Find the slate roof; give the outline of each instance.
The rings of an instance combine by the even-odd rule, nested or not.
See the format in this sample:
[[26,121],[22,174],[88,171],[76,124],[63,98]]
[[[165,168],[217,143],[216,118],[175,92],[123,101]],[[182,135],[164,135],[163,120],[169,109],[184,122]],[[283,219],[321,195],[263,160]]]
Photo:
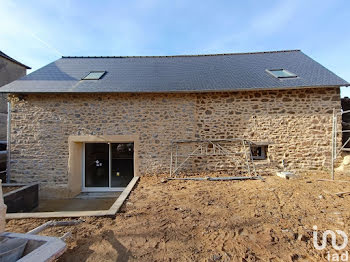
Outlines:
[[0,57],[6,58],[6,59],[11,61],[17,64],[26,68],[27,69],[31,69],[31,68],[23,64],[12,58],[4,53],[0,51]]
[[[287,50],[283,51],[205,55],[163,56],[127,57],[64,57],[28,75],[1,88],[0,92],[15,93],[90,93],[129,92],[210,92],[221,91],[290,89],[312,87],[329,87],[346,86],[350,84],[327,69],[303,53],[299,50]],[[278,79],[267,73],[265,69],[285,69],[296,74],[298,78],[288,79]],[[80,80],[91,71],[106,71],[105,75],[99,80]]]

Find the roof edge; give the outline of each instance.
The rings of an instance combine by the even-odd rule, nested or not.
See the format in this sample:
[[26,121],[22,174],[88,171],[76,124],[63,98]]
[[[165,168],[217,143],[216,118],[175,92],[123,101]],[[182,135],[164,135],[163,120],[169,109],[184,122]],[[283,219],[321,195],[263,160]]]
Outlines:
[[252,52],[232,53],[227,53],[207,54],[186,55],[174,55],[154,56],[62,56],[62,58],[161,58],[182,57],[196,57],[215,56],[236,55],[244,55],[257,54],[276,53],[297,52],[301,52],[301,50],[299,49],[293,49],[289,50],[285,50],[267,51]]
[[53,91],[47,91],[39,92],[41,91],[34,92],[12,91],[6,90],[8,91],[1,90],[0,86],[0,93],[15,94],[99,94],[132,94],[130,93],[141,94],[152,93],[156,94],[167,93],[171,94],[176,93],[209,93],[232,92],[238,92],[261,91],[274,91],[293,90],[308,89],[331,88],[337,88],[350,86],[350,82],[346,85],[326,85],[304,86],[296,86],[267,88],[263,87],[251,88],[253,89],[247,88],[234,89],[220,90],[209,90],[211,89],[197,91],[191,90],[192,91],[186,90],[160,91],[141,91],[133,92],[121,91],[115,92],[111,91],[97,92],[82,91],[84,92],[66,91],[61,92]]
[[24,65],[26,64],[21,63],[13,58],[4,53],[0,51],[0,57],[2,57],[8,60],[21,66],[26,68],[27,69],[31,69],[31,67]]

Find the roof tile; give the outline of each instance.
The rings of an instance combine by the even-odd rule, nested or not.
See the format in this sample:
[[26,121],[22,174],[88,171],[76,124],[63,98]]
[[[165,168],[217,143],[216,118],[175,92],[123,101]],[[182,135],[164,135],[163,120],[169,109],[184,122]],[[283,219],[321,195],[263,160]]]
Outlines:
[[[72,92],[76,93],[113,92],[206,92],[266,89],[280,89],[313,87],[346,86],[350,84],[298,50],[287,50],[282,51],[205,55],[156,56],[141,57],[137,56],[131,57],[64,57],[20,79],[0,88],[0,92],[15,93],[66,93]],[[289,79],[278,79],[267,73],[265,69],[274,69],[277,68],[285,69],[297,75],[297,78]],[[91,71],[106,71],[104,77],[99,80],[92,80],[86,81],[80,79]]]

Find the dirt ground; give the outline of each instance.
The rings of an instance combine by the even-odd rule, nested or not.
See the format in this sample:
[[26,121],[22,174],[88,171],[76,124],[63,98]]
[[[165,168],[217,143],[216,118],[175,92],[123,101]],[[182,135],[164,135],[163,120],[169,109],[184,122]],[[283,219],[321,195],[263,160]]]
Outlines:
[[[315,249],[313,245],[313,225],[318,226],[320,240],[322,231],[339,229],[348,233],[350,222],[350,194],[340,198],[333,193],[350,190],[350,183],[316,181],[321,178],[329,178],[329,174],[323,173],[307,173],[294,180],[287,180],[277,177],[267,177],[265,182],[257,181],[225,181],[221,182],[205,181],[169,181],[163,184],[160,177],[142,177],[126,203],[115,218],[84,218],[85,222],[75,227],[58,227],[45,230],[42,235],[59,236],[71,230],[73,237],[67,240],[68,249],[58,261],[327,261],[327,251],[333,256],[334,251],[329,238],[327,247],[321,251]],[[26,232],[48,220],[41,219],[8,220],[6,230],[14,232]],[[337,179],[350,180],[349,176],[337,174]],[[349,251],[348,247],[338,253]],[[337,243],[342,244],[340,236]]]

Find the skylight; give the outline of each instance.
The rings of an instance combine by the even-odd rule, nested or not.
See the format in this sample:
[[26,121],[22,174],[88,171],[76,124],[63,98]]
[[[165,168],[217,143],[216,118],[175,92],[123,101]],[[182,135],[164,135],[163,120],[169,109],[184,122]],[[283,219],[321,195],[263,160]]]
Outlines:
[[82,80],[98,80],[107,72],[105,71],[91,71],[89,74],[82,78]]
[[288,71],[284,69],[268,69],[270,70],[265,70],[269,73],[275,77],[280,79],[287,78],[296,78],[297,76],[297,75]]

